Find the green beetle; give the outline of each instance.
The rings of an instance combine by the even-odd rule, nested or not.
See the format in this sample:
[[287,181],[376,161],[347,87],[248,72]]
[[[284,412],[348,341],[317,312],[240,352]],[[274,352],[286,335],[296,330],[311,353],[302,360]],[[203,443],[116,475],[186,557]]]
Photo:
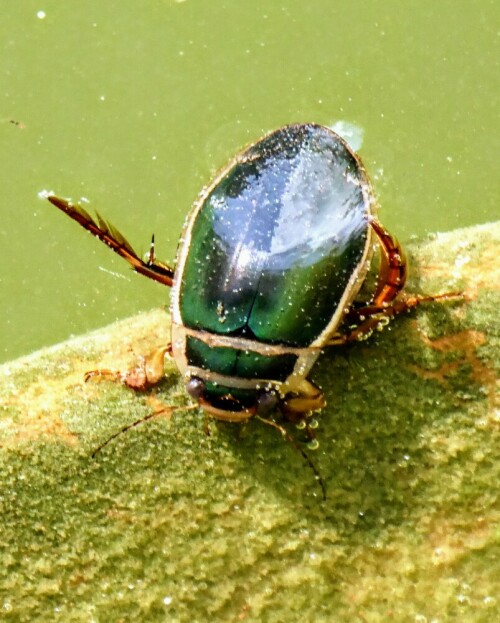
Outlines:
[[[326,406],[323,394],[307,377],[323,349],[365,338],[373,329],[384,325],[393,316],[423,302],[454,295],[397,297],[406,282],[407,270],[402,248],[375,218],[376,205],[371,185],[360,160],[343,139],[330,129],[314,124],[294,124],[273,131],[237,155],[202,192],[188,216],[180,241],[175,269],[156,260],[153,248],[145,261],[139,257],[123,236],[99,216],[94,220],[81,206],[48,194],[49,201],[103,241],[132,265],[133,269],[171,288],[172,340],[137,367],[120,376],[105,370],[88,374],[119,378],[132,388],[144,389],[162,378],[165,353],[172,354],[190,394],[206,412],[217,419],[240,422],[278,410],[291,421],[307,423],[311,413]],[[354,303],[367,272],[373,251],[378,245],[382,258],[376,288],[368,303]]]

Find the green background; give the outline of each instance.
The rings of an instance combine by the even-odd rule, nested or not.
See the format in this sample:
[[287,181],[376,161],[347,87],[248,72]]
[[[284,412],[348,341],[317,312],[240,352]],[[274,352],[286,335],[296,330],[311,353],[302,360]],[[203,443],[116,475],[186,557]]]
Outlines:
[[365,137],[360,151],[380,198],[382,220],[402,240],[430,231],[450,229],[497,218],[499,74],[498,0],[338,1],[196,0],[60,2],[56,0],[12,2],[1,1],[0,112],[1,255],[0,292],[0,358],[5,360],[141,310],[168,303],[168,291],[132,275],[123,263],[36,196],[44,188],[74,199],[84,196],[127,235],[137,249],[145,252],[152,232],[156,233],[158,256],[172,261],[184,217],[203,184],[242,146],[286,122],[311,121],[330,125],[342,119],[362,129]]

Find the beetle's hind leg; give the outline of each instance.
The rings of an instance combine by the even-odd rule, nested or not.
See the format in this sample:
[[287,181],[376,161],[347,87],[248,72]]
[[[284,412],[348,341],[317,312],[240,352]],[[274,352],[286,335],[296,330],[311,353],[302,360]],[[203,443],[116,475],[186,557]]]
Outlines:
[[151,244],[147,261],[143,260],[135,251],[125,237],[110,223],[104,220],[97,212],[94,218],[81,205],[56,196],[52,194],[45,195],[49,202],[103,242],[116,253],[126,260],[136,272],[169,287],[173,285],[174,269],[156,259],[154,251],[154,235]]
[[85,381],[94,380],[106,380],[114,382],[122,383],[128,387],[137,391],[146,391],[160,382],[164,376],[164,360],[166,353],[171,354],[171,344],[157,349],[147,356],[141,356],[138,360],[135,366],[124,372],[115,371],[108,369],[103,369],[90,371],[85,374]]
[[376,289],[370,304],[360,307],[353,307],[346,316],[347,333],[332,338],[330,345],[340,344],[356,340],[367,339],[375,329],[381,330],[395,316],[412,309],[423,303],[438,301],[456,300],[462,298],[462,294],[458,292],[453,292],[436,295],[410,295],[397,299],[405,284],[408,276],[408,267],[404,252],[398,241],[376,220],[372,220],[370,224],[378,237],[381,250],[381,260]]

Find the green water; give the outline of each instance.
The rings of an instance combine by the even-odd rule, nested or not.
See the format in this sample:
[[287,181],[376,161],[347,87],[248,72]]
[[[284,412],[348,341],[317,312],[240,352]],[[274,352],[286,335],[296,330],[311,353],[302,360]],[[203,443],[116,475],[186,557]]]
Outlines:
[[0,36],[1,45],[0,170],[1,200],[0,359],[6,360],[136,312],[168,303],[168,290],[130,273],[124,263],[37,197],[44,188],[75,199],[84,196],[127,235],[138,250],[146,250],[152,231],[157,235],[159,257],[172,261],[183,219],[200,188],[242,146],[286,122],[311,121],[330,125],[341,119],[362,128],[365,137],[360,151],[380,198],[382,219],[401,239],[498,218],[498,168],[499,52],[497,28],[500,11],[498,0],[349,1],[189,0],[59,2],[55,0],[3,2]]

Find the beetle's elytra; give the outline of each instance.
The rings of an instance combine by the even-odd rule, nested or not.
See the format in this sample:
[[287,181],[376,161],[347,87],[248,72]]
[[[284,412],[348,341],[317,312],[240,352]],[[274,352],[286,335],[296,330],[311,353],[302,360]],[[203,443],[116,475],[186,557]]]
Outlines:
[[[305,420],[325,404],[322,392],[307,378],[322,349],[360,339],[398,313],[427,301],[448,297],[398,297],[406,279],[406,264],[401,247],[376,219],[373,191],[360,159],[338,135],[328,128],[313,124],[287,125],[269,134],[237,155],[200,195],[187,218],[181,238],[175,269],[154,259],[154,246],[147,260],[142,260],[119,232],[100,217],[93,219],[80,205],[49,195],[49,201],[82,225],[128,261],[136,271],[171,287],[172,343],[163,347],[142,367],[120,376],[130,387],[144,388],[162,378],[164,353],[170,352],[185,380],[187,391],[206,412],[218,419],[240,421],[277,410],[293,421]],[[382,257],[376,290],[365,304],[354,303],[368,268],[373,248],[379,245]]]

